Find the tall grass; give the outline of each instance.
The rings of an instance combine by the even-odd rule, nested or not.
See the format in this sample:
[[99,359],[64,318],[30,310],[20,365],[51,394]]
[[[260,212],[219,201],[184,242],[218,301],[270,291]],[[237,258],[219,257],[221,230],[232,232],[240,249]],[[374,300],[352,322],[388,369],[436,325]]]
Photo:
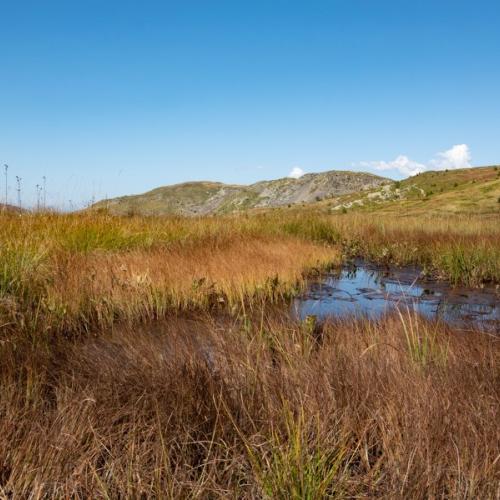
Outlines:
[[0,214],[0,326],[18,330],[20,325],[34,332],[42,320],[46,332],[88,331],[109,326],[116,321],[139,321],[159,318],[171,311],[219,306],[233,309],[264,300],[276,301],[298,292],[307,270],[340,265],[341,259],[360,257],[384,264],[421,266],[425,272],[459,283],[471,285],[500,281],[500,230],[496,219],[451,216],[442,219],[379,217],[364,215],[327,215],[310,211],[278,210],[261,214],[190,219],[174,218],[120,218],[92,213],[72,215],[44,214],[24,215]]
[[99,214],[0,214],[0,496],[19,498],[69,497],[274,498],[374,497],[405,498],[451,497],[494,498],[500,494],[500,452],[496,420],[499,409],[500,352],[497,338],[474,332],[465,335],[406,312],[375,322],[352,320],[321,325],[313,317],[294,323],[280,307],[303,287],[307,278],[354,257],[363,257],[383,264],[420,265],[429,273],[460,283],[500,282],[500,228],[495,219],[460,217],[437,219],[324,214],[293,209],[221,218],[117,218]]
[[398,309],[397,313],[401,321],[401,327],[404,333],[408,355],[415,364],[421,367],[425,367],[430,364],[445,365],[448,360],[448,346],[443,339],[439,339],[441,333],[436,324],[430,324],[421,322],[417,313],[407,308],[404,310]]
[[35,330],[42,321],[44,333],[52,334],[88,331],[107,328],[117,321],[135,322],[160,318],[173,311],[193,310],[251,308],[253,303],[279,302],[296,293],[303,286],[305,274],[340,263],[340,251],[333,247],[292,236],[276,235],[245,222],[217,220],[196,221],[178,220],[118,219],[99,216],[59,216],[51,214],[21,217],[7,217],[2,228],[4,242],[0,250],[0,325],[9,331]]
[[[243,320],[206,316],[175,318],[142,328],[121,328],[76,342],[59,342],[49,351],[32,350],[4,342],[1,348],[0,439],[0,489],[2,496],[33,497],[310,498],[497,498],[500,473],[498,431],[500,346],[498,339],[482,334],[457,335],[441,326],[431,341],[447,351],[447,363],[420,362],[423,358],[414,356],[399,317],[393,315],[378,322],[354,321],[326,324],[313,344],[304,326],[264,309]],[[431,327],[419,319],[415,319],[423,343]]]
[[[319,438],[324,431],[320,414],[306,417],[303,408],[291,412],[285,401],[281,417],[283,430],[272,429],[267,444],[269,451],[263,453],[250,444],[246,443],[248,457],[252,466],[252,473],[259,488],[266,498],[299,499],[314,499],[332,497],[341,497],[345,492],[341,482],[348,478],[349,456],[348,444],[336,435],[338,429],[332,429],[328,441],[330,445],[326,446]],[[331,443],[338,441],[337,446],[332,446]]]

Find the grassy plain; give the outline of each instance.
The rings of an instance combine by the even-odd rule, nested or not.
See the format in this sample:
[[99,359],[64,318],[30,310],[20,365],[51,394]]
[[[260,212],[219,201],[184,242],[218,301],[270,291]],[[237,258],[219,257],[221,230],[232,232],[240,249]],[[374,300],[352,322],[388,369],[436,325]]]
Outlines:
[[405,312],[374,322],[356,319],[319,326],[312,321],[293,321],[286,313],[286,300],[302,288],[309,277],[356,256],[384,264],[418,264],[428,273],[464,284],[500,283],[500,225],[496,216],[450,215],[444,217],[340,213],[332,215],[313,208],[272,210],[261,214],[197,218],[114,217],[98,214],[0,214],[0,495],[19,497],[214,497],[280,498],[413,497],[497,498],[500,493],[500,442],[496,420],[500,407],[500,347],[498,338],[476,332],[458,332]]

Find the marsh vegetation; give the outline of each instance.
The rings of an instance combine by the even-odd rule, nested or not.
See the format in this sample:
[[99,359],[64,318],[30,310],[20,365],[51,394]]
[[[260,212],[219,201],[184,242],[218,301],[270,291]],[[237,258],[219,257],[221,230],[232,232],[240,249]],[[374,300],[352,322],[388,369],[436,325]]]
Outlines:
[[418,265],[428,276],[470,286],[500,284],[500,226],[496,216],[381,216],[353,213],[330,215],[311,209],[281,209],[263,213],[201,218],[115,217],[100,213],[0,215],[0,495],[19,497],[237,497],[258,498],[427,497],[496,498],[500,493],[500,444],[497,421],[500,404],[500,338],[472,329],[465,331],[426,319],[405,308],[378,318],[332,318],[321,324],[312,318],[294,319],[288,314],[290,299],[306,288],[307,282],[357,256],[382,265]]

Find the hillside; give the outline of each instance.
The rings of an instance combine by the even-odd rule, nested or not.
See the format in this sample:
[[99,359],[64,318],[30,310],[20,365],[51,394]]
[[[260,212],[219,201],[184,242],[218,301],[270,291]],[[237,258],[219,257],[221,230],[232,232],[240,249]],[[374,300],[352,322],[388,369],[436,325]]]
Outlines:
[[500,166],[490,166],[444,171],[430,171],[411,177],[399,182],[395,182],[360,193],[353,193],[341,196],[320,205],[327,206],[333,211],[344,210],[377,211],[384,213],[425,213],[439,212],[462,213],[500,213]]
[[149,215],[198,215],[231,213],[252,208],[266,208],[291,205],[301,203],[310,203],[332,198],[350,193],[373,189],[393,182],[388,179],[371,174],[345,171],[330,171],[326,172],[307,174],[298,179],[288,178],[260,182],[250,185],[231,185],[214,182],[191,182],[157,188],[144,194],[125,196],[101,201],[93,205],[91,209],[107,209],[111,214],[122,215],[132,214]]
[[16,206],[10,204],[0,203],[0,213],[4,213],[6,212],[12,214],[21,214],[25,212],[25,210]]

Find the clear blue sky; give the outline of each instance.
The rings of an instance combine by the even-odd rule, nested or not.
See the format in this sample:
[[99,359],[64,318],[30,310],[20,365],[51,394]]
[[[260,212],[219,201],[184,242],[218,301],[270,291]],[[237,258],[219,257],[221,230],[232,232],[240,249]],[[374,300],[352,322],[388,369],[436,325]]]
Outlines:
[[[0,163],[10,165],[10,196],[15,199],[15,174],[22,176],[24,198],[33,202],[36,184],[46,174],[48,199],[53,205],[136,192],[171,183],[206,179],[237,183],[287,176],[294,166],[308,172],[335,169],[370,170],[399,178],[416,165],[444,165],[450,155],[435,155],[462,144],[457,164],[470,162],[475,165],[500,163],[500,1],[331,0],[327,1],[106,1],[102,0],[56,1],[0,1]],[[4,182],[0,175],[0,200]]]

